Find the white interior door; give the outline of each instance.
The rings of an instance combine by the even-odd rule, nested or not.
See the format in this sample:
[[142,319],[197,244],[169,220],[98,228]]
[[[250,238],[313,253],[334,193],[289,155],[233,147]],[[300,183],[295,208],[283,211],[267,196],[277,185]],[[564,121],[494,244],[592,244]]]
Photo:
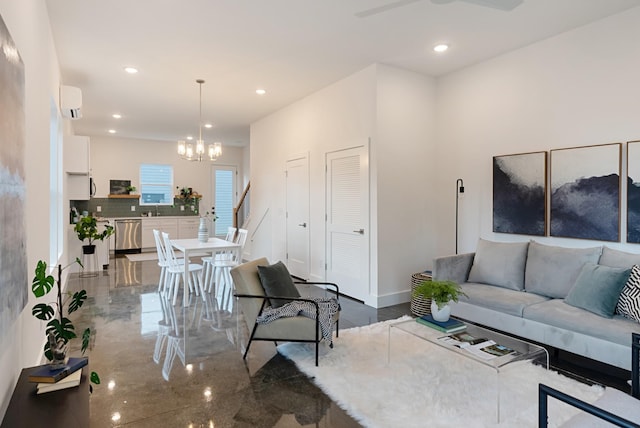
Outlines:
[[286,170],[286,229],[287,263],[288,269],[292,275],[307,280],[309,276],[310,243],[309,238],[309,167],[308,157],[306,156],[287,161]]
[[365,300],[369,293],[369,188],[368,153],[365,145],[355,148],[327,153],[326,158],[327,220],[326,228],[327,252],[326,276],[328,281],[338,283],[341,293],[360,300]]

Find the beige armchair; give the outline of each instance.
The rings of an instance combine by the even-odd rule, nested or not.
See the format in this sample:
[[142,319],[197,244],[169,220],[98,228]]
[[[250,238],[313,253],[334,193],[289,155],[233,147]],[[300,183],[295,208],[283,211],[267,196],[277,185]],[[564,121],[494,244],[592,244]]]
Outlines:
[[[301,298],[293,298],[289,296],[272,296],[266,295],[259,278],[257,266],[266,266],[270,264],[265,257],[240,265],[230,270],[235,290],[235,296],[239,298],[240,307],[251,332],[250,338],[243,356],[243,360],[247,356],[251,343],[255,340],[270,341],[301,342],[315,343],[315,364],[318,365],[318,349],[322,337],[319,319],[319,305],[312,300]],[[316,320],[301,316],[290,317],[276,319],[267,324],[256,324],[257,317],[269,306],[269,300],[283,299],[312,302],[315,306],[316,312]],[[324,285],[325,287],[330,287],[337,300],[339,293],[338,286],[332,283],[316,282],[295,282],[298,283]],[[339,312],[334,318],[336,329],[336,336],[338,336],[338,328]]]

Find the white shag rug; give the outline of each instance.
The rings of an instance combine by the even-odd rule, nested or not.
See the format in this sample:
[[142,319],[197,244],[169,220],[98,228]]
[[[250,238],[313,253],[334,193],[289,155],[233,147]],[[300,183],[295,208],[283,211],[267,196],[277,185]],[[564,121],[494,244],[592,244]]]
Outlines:
[[[321,345],[319,366],[315,367],[314,344],[288,343],[278,346],[279,353],[292,360],[302,372],[313,378],[316,384],[352,417],[367,427],[385,428],[390,427],[447,427],[537,427],[538,411],[538,384],[543,383],[588,402],[594,402],[605,390],[599,386],[589,386],[525,361],[513,363],[504,368],[500,375],[501,392],[500,407],[501,418],[499,426],[496,420],[496,375],[493,369],[397,330],[393,331],[391,364],[387,364],[388,324],[396,320],[340,331],[340,337],[334,339],[334,349]],[[557,426],[578,412],[574,409],[554,399],[549,399],[549,427]]]

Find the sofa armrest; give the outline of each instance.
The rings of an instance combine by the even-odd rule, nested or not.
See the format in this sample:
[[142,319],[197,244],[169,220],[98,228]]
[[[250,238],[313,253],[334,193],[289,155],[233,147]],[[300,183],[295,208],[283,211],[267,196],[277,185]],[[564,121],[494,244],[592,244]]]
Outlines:
[[466,282],[473,263],[475,253],[465,253],[456,255],[440,257],[434,260],[434,269],[433,280],[448,280],[453,281],[459,284]]

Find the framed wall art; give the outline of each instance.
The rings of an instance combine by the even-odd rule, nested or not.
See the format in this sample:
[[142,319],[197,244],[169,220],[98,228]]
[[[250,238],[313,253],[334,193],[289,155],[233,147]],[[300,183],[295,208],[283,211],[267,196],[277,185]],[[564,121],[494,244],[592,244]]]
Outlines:
[[551,150],[551,185],[550,236],[587,239],[618,242],[620,238],[620,187],[621,143]]
[[640,141],[631,141],[627,143],[627,243],[640,243]]
[[546,235],[546,220],[547,152],[533,152],[528,153],[498,156],[493,157],[493,232],[542,236]]
[[[23,62],[2,18],[0,18],[0,86],[0,180],[0,301],[3,305],[0,309],[0,345],[3,343],[5,335],[24,308],[28,300],[28,291],[30,286],[27,276],[26,237],[24,222],[25,214],[25,171],[24,158],[26,134],[25,121],[25,76]],[[1,353],[5,346],[0,346]]]

